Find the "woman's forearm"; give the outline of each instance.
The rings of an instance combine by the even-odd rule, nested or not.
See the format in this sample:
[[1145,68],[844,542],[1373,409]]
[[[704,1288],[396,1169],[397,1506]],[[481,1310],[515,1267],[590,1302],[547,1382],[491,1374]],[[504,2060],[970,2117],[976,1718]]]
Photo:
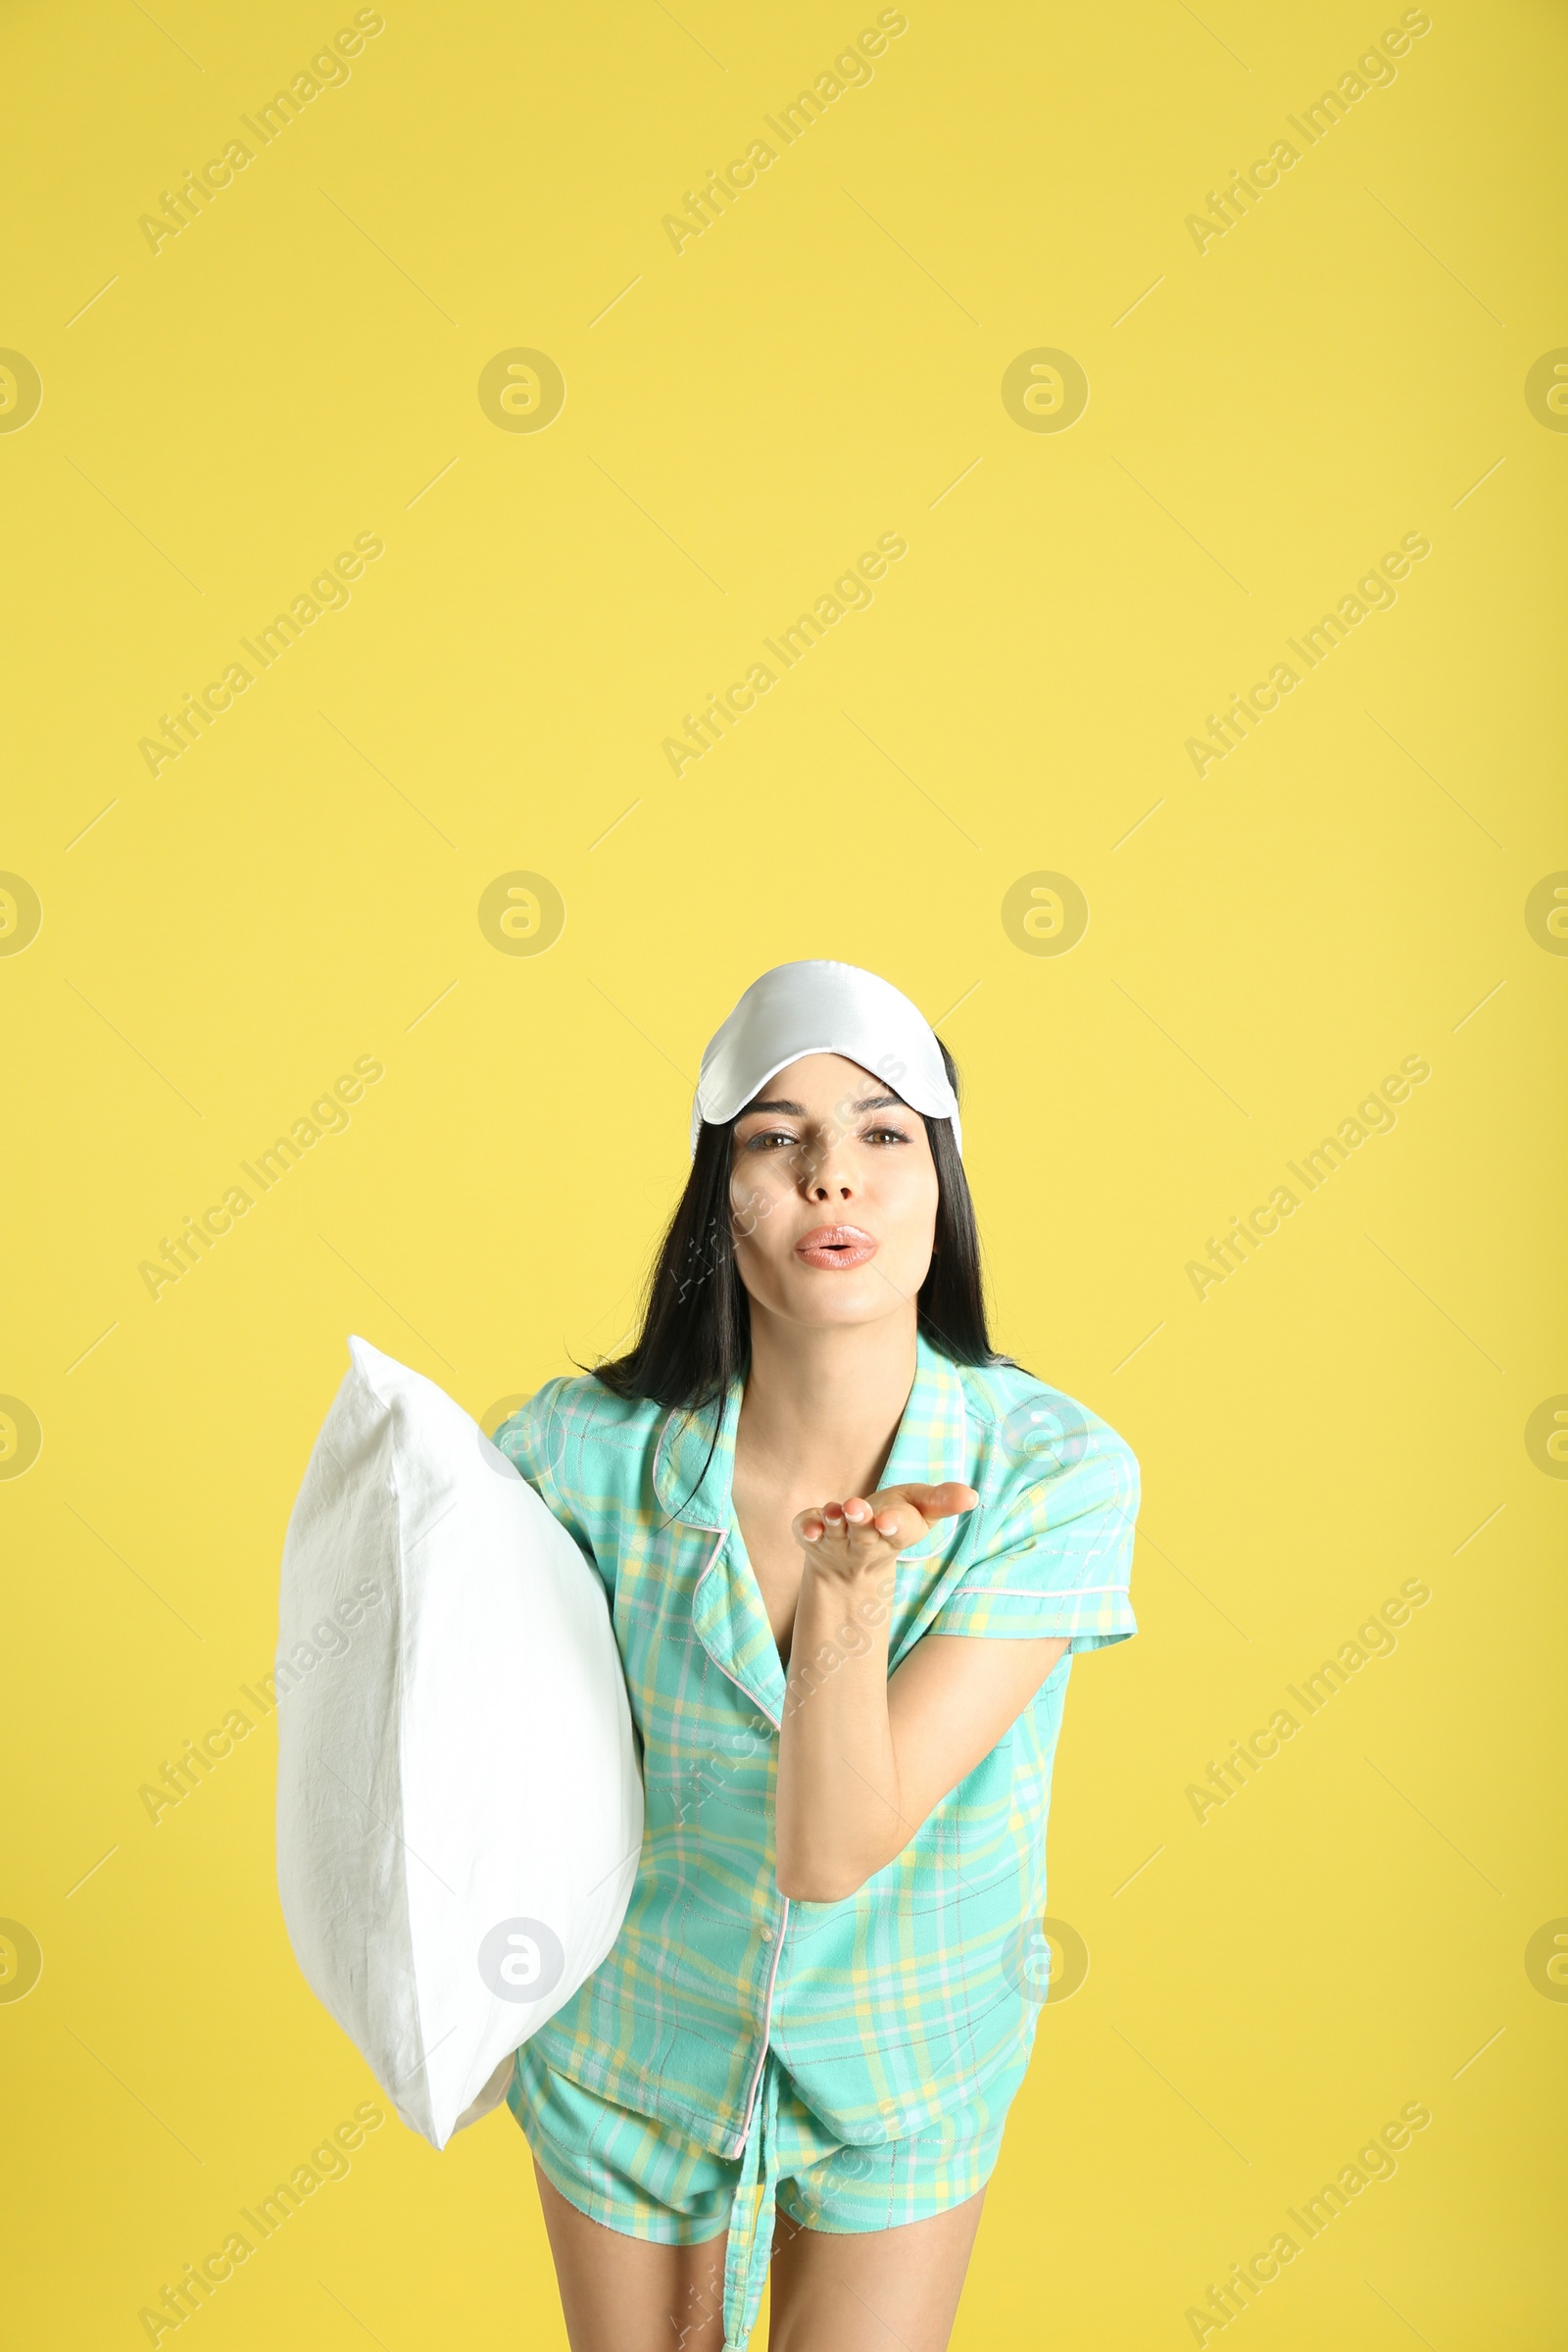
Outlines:
[[888,1710],[888,1639],[895,1571],[889,1562],[848,1578],[825,1573],[807,1555],[796,1614],[781,1729],[776,1796],[776,1880],[781,1892],[794,1899],[826,1903],[847,1898],[905,1844],[899,1779]]

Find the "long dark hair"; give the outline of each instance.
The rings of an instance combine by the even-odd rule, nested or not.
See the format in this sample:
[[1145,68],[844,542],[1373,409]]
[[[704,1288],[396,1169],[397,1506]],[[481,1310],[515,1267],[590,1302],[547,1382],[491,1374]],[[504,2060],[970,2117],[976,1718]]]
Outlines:
[[[702,1124],[690,1176],[662,1242],[646,1289],[640,1333],[627,1353],[593,1367],[597,1378],[619,1396],[653,1399],[666,1406],[700,1407],[720,1399],[751,1362],[750,1301],[736,1264],[730,1192],[735,1118],[720,1124]],[[978,1235],[971,1196],[949,1120],[924,1117],[939,1189],[932,1262],[916,1298],[918,1327],[931,1345],[956,1363],[1010,1363],[992,1348],[988,1334]],[[957,1069],[944,1045],[942,1058],[956,1096]]]

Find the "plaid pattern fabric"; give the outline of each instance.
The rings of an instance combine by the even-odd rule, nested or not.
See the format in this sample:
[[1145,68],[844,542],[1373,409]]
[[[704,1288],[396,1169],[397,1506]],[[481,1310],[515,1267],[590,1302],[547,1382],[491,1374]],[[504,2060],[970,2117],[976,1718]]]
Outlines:
[[[996,2171],[1006,2115],[1027,2067],[1027,2055],[919,2134],[870,2147],[846,2147],[812,2112],[768,2047],[753,2131],[744,2159],[716,2156],[670,2125],[614,2104],[559,2073],[540,2056],[537,2034],[517,2051],[507,2098],[541,2170],[565,2200],[606,2228],[665,2246],[698,2246],[729,2230],[724,2256],[724,2352],[743,2352],[753,2337],[780,2213],[797,2227],[845,2237],[871,2230],[900,2230],[975,2197]],[[707,2315],[691,2309],[683,2314],[682,2339]]]
[[[617,2107],[561,2075],[538,2055],[536,2035],[518,2051],[507,2101],[548,2178],[568,2201],[618,2233],[660,2243],[696,2244],[713,2238],[734,2221],[741,2161],[707,2152],[672,2125]],[[777,2089],[776,2206],[793,2222],[827,2234],[853,2234],[906,2226],[964,2201],[986,2184],[998,2161],[1008,2105],[1019,2084],[1010,2072],[920,2135],[866,2148],[847,2147],[830,2133],[780,2072]]]
[[[856,2234],[907,2226],[965,2201],[986,2185],[999,2159],[1006,2115],[1027,2064],[1027,2055],[920,2134],[864,2148],[839,2143],[799,2096],[773,2050],[767,2052],[747,2159],[728,2159],[704,2149],[667,2123],[621,2108],[557,2072],[538,2053],[537,2034],[517,2051],[507,2100],[542,2171],[567,2202],[620,2234],[661,2243],[701,2244],[728,2230],[722,2295],[726,2352],[750,2345],[770,2262],[776,2218],[828,2234]],[[707,2316],[694,2308],[682,2316],[685,2333]]]
[[1033,1966],[1046,1891],[1045,1838],[1053,1765],[1073,1651],[1124,1641],[1137,1630],[1127,1592],[1139,1484],[1128,1446],[1095,1414],[1014,1367],[957,1367],[920,1336],[915,1378],[882,1485],[963,1479],[980,1494],[976,1509],[938,1525],[900,1556],[890,1633],[890,1675],[926,1633],[1000,1638],[1069,1636],[1070,1647],[1005,1738],[932,1812],[901,1854],[848,1899],[820,1905],[783,1897],[774,1881],[773,1793],[786,1677],[733,1511],[731,1482],[741,1385],[700,1415],[615,1397],[591,1376],[548,1382],[495,1438],[598,1570],[610,1601],[639,1744],[647,1803],[642,1858],[621,1931],[608,1958],[532,2039],[552,2068],[621,2106],[673,2124],[712,2154],[741,2154],[769,2045],[801,2095],[838,2140],[867,2147],[924,2132],[1027,2055],[1045,1989]]

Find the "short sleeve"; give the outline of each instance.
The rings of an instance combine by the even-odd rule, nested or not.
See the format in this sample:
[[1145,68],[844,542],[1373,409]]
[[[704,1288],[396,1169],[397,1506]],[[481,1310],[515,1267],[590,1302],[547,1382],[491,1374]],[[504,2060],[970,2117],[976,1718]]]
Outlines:
[[[1073,1405],[1069,1438],[1039,1447],[1003,1443],[995,1446],[975,1513],[969,1563],[927,1630],[935,1634],[1018,1639],[1068,1636],[1071,1653],[1124,1641],[1138,1631],[1128,1592],[1140,1485],[1138,1461],[1123,1440],[1104,1423]],[[1054,1415],[1047,1426],[1059,1433],[1062,1417]],[[1052,1392],[1054,1406],[1073,1404]],[[1019,1414],[1007,1419],[1016,1431]]]
[[565,1468],[571,1417],[566,1392],[573,1385],[563,1376],[545,1383],[526,1403],[496,1430],[493,1444],[514,1466],[606,1582],[580,1513],[573,1509]]

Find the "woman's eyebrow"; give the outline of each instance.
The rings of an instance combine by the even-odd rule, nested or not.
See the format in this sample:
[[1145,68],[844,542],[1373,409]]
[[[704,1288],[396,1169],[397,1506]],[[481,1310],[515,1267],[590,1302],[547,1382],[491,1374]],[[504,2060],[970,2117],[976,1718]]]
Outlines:
[[[777,1099],[752,1102],[747,1105],[742,1117],[760,1113],[770,1113],[804,1117],[808,1115],[804,1105],[794,1101]],[[851,1105],[852,1112],[858,1114],[881,1107],[906,1107],[900,1097],[890,1093],[883,1093],[858,1101]]]

